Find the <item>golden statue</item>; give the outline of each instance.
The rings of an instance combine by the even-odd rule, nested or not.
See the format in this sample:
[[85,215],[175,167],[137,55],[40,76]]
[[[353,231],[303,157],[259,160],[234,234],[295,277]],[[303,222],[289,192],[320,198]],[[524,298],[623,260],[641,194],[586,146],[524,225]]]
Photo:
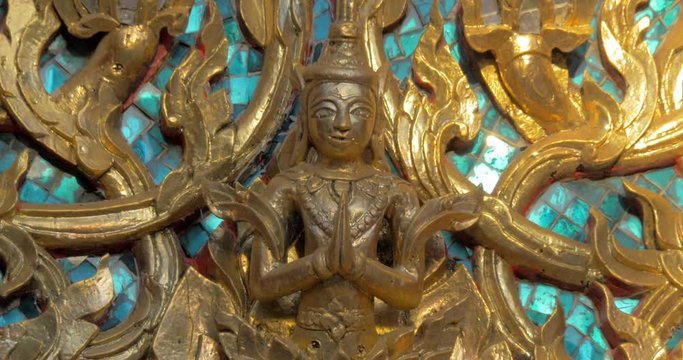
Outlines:
[[[290,155],[292,167],[275,176],[260,195],[271,207],[277,218],[263,221],[274,228],[278,224],[287,224],[284,239],[253,240],[249,273],[249,293],[258,300],[270,301],[301,291],[292,339],[300,348],[319,353],[318,358],[330,358],[338,352],[354,358],[360,358],[372,351],[377,341],[374,302],[375,296],[396,310],[410,310],[418,306],[422,295],[426,273],[425,245],[416,243],[415,230],[409,228],[419,208],[419,199],[412,185],[389,172],[384,152],[382,122],[378,120],[379,77],[366,63],[357,40],[360,25],[354,18],[354,1],[339,4],[326,50],[316,64],[303,69],[301,77],[305,83],[300,100],[304,109],[300,116],[297,140]],[[280,248],[292,247],[298,231],[302,231],[300,249],[302,257],[287,263],[283,253],[270,251],[266,244],[276,244]],[[429,253],[429,265],[443,259],[445,248],[438,240]],[[377,254],[380,246],[384,247],[384,254]],[[463,212],[461,221],[469,221]]]
[[[648,3],[642,0],[493,1],[462,0],[451,14],[462,62],[456,61],[445,41],[445,23],[436,0],[412,57],[412,75],[402,86],[393,75],[383,42],[406,15],[409,0],[334,0],[329,37],[318,61],[308,65],[314,15],[311,1],[238,1],[235,15],[248,43],[263,50],[263,71],[246,109],[232,120],[233,108],[225,89],[210,86],[225,70],[228,55],[236,50],[224,32],[224,3],[163,0],[115,1],[54,0],[9,0],[0,41],[0,128],[24,135],[39,153],[71,170],[100,190],[105,199],[81,204],[22,203],[18,190],[32,161],[25,151],[0,177],[0,306],[31,294],[41,304],[37,317],[0,327],[0,358],[25,359],[567,359],[564,313],[558,304],[542,325],[530,321],[517,290],[518,278],[549,282],[564,290],[583,293],[594,302],[597,315],[593,330],[606,336],[606,351],[618,358],[643,359],[681,358],[683,344],[666,345],[683,319],[683,215],[654,186],[647,189],[622,178],[622,194],[642,222],[642,249],[625,248],[604,215],[594,207],[586,217],[586,242],[577,242],[530,221],[526,211],[550,184],[582,178],[601,179],[677,164],[683,152],[683,22],[676,19],[653,51],[642,34],[656,25],[635,14]],[[182,164],[158,180],[119,131],[119,119],[153,74],[173,71],[160,90],[159,122],[166,137],[182,143]],[[500,180],[486,192],[474,185],[448,158],[447,151],[472,148],[486,126],[476,98],[481,94],[510,121],[527,146],[500,172]],[[93,277],[71,285],[54,257],[115,252],[130,249],[138,267],[139,294],[129,316],[105,331],[101,320],[114,301],[116,282],[104,255]],[[46,91],[40,81],[41,57],[61,31],[96,45],[91,57],[57,92]],[[180,253],[176,230],[207,207],[224,221],[197,258],[187,259]],[[570,81],[570,56],[588,41],[618,92],[611,95],[602,84],[587,77],[579,85]],[[471,270],[448,260],[441,231],[449,231],[473,249]],[[197,26],[197,39],[180,61],[167,54],[174,36],[187,43],[187,25]],[[296,97],[302,110],[282,143],[271,145]],[[241,183],[262,154],[271,155],[261,177],[245,188]],[[617,309],[614,295],[640,299],[635,313],[627,314]],[[473,67],[467,77],[460,64]]]

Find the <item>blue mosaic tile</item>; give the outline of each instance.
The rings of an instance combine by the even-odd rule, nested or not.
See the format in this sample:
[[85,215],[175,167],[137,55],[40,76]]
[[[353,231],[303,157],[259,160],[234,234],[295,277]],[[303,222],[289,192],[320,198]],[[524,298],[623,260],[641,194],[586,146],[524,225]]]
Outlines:
[[[598,209],[606,218],[614,234],[623,245],[632,248],[642,248],[642,224],[639,218],[632,214],[623,197],[625,193],[621,181],[623,177],[617,177],[596,181],[586,180],[566,181],[553,184],[540,195],[538,200],[530,208],[527,216],[532,222],[561,234],[580,241],[584,241],[587,233],[588,208],[593,207]],[[683,179],[671,166],[625,177],[625,179],[665,196],[671,203],[679,209],[683,208]],[[572,224],[571,229],[580,228],[580,236],[571,230],[564,234],[557,230],[567,228],[566,224]],[[551,213],[551,209],[553,214],[560,214],[551,221],[549,216],[541,217],[541,214]],[[560,221],[565,225],[557,225]]]
[[20,201],[30,203],[52,203],[59,204],[97,201],[103,199],[101,192],[87,189],[77,178],[53,165],[38,155],[36,151],[27,148],[14,134],[0,134],[0,150],[3,154],[0,158],[0,170],[4,171],[14,163],[19,152],[28,149],[30,157],[30,162],[26,177],[19,190]]
[[232,119],[237,118],[251,100],[260,79],[260,75],[263,65],[263,55],[262,51],[250,45],[247,41],[239,26],[234,2],[227,0],[218,0],[219,7],[223,16],[224,30],[229,42],[228,57],[226,65],[227,69],[225,76],[213,85],[213,89],[224,88],[227,92],[233,107]]
[[447,251],[447,255],[450,260],[455,262],[459,264],[463,264],[471,273],[473,271],[472,266],[471,257],[473,253],[471,249],[463,245],[455,235],[446,231],[441,233],[444,238]]
[[68,75],[65,69],[64,69],[55,61],[50,61],[41,68],[40,72],[40,76],[43,83],[45,89],[48,94],[52,94],[62,86],[68,79]]
[[196,1],[195,5],[192,8],[189,15],[187,25],[184,33],[196,33],[201,29],[202,21],[206,7],[206,4],[200,1]]
[[222,224],[223,220],[210,213],[202,214],[199,219],[190,225],[179,234],[180,243],[186,255],[191,258],[196,256],[201,251],[217,228]]
[[[109,266],[113,278],[115,298],[110,308],[103,318],[97,322],[102,330],[110,329],[128,318],[133,309],[139,292],[139,284],[137,272],[137,266],[133,254],[129,252],[122,254],[110,255]],[[69,281],[73,283],[85,280],[95,275],[98,266],[100,262],[101,258],[96,256],[80,256],[76,257],[63,258],[58,260]]]
[[0,328],[16,323],[35,318],[41,314],[35,294],[31,294],[17,298],[11,298],[0,302]]
[[[150,93],[138,94],[132,112],[139,112],[148,118],[149,123],[124,125],[122,131],[128,142],[141,144],[141,155],[159,183],[170,170],[178,166],[181,156],[179,148],[166,144],[156,123],[158,115],[158,92],[165,87],[174,66],[178,65],[194,42],[194,34],[200,27],[205,4],[199,2],[193,9],[186,35],[177,40],[170,57],[151,83],[143,86]],[[489,192],[494,189],[498,179],[509,163],[526,145],[506,119],[496,112],[489,99],[478,89],[479,106],[487,115],[479,142],[467,154],[448,154],[459,170],[476,184],[481,184]],[[588,186],[575,194],[577,186],[568,184],[557,185],[566,192],[570,192],[569,201],[555,197],[552,203],[539,201],[537,209],[530,209],[529,218],[545,227],[574,234],[585,226],[586,206],[602,207],[612,218],[615,227],[624,234],[637,238],[642,225],[614,201],[615,186],[606,182],[602,187]],[[546,320],[558,298],[569,319],[565,341],[568,350],[573,357],[582,359],[603,358],[605,343],[594,322],[593,308],[572,294],[555,290],[545,285],[520,282],[520,297],[530,310],[530,317],[539,324]],[[262,53],[248,47],[235,21],[233,3],[227,0],[218,0],[217,4],[224,18],[225,30],[231,41],[228,65],[229,73],[223,81],[225,89],[247,89],[229,94],[236,104],[235,117],[250,99],[262,65]],[[428,19],[428,10],[432,1],[414,0],[410,5],[409,14],[403,24],[385,37],[385,50],[392,63],[392,70],[399,79],[406,80],[412,71],[410,57]],[[577,60],[572,70],[574,84],[580,86],[586,72],[616,98],[623,96],[615,83],[607,78],[599,63],[593,42],[572,54]],[[79,59],[58,55],[52,59],[45,56],[41,73],[47,91],[54,92],[79,65]],[[181,236],[181,243],[188,256],[196,255],[221,221],[211,215],[202,217]],[[663,31],[661,27],[669,27],[680,9],[675,1],[653,0],[644,12],[663,17],[652,22],[660,27],[650,31],[647,36],[651,51],[655,49]],[[319,52],[319,43],[326,38],[330,19],[330,9],[328,0],[315,0],[314,42],[311,62]],[[454,21],[455,0],[441,0],[440,8],[447,21],[444,31],[446,42],[452,46],[452,52],[458,62],[463,59]],[[115,308],[104,326],[114,326],[115,319],[125,318],[133,307],[136,291],[129,287],[122,291],[123,281],[118,289],[127,295]],[[670,196],[680,207],[683,203],[683,181],[677,178],[675,182],[663,184],[651,178],[648,183]],[[456,241],[447,238],[449,256],[460,261],[468,261],[471,251]],[[39,171],[32,186],[49,183],[50,175]],[[15,160],[3,152],[0,167]],[[636,308],[631,299],[623,304],[625,310]],[[58,182],[66,190],[74,181],[67,180]],[[54,41],[54,51],[64,48],[59,41]],[[87,275],[88,267],[84,265],[80,272],[80,277]],[[232,81],[233,75],[244,76],[240,81]],[[49,194],[42,201],[60,198]],[[59,193],[68,199],[73,199],[64,193]],[[123,273],[122,281],[129,278]],[[160,150],[154,144],[162,144]]]
[[57,35],[50,44],[41,58],[39,75],[45,89],[48,94],[52,94],[64,85],[69,78],[83,67],[93,50],[92,46],[84,42],[74,41],[71,43],[67,43],[63,36]]
[[565,332],[565,349],[570,356],[575,359],[600,359],[609,358],[609,347],[602,333],[596,325],[596,314],[592,302],[584,295],[567,291],[559,290],[553,286],[541,283],[536,283],[520,280],[517,284],[521,302],[530,320],[540,327],[547,321],[559,302],[565,316],[567,325]]
[[475,84],[475,93],[479,102],[479,111],[485,115],[482,121],[482,130],[469,150],[458,153],[450,152],[448,156],[462,174],[475,185],[481,185],[484,190],[489,193],[493,192],[502,174],[507,168],[512,160],[528,145],[516,132],[508,120],[499,113],[480,85]]
[[678,346],[683,338],[683,323],[672,335],[668,340],[666,344],[669,351],[673,350],[676,346]]
[[614,302],[615,302],[616,307],[623,312],[627,314],[632,315],[639,304],[639,300],[635,298],[616,298]]

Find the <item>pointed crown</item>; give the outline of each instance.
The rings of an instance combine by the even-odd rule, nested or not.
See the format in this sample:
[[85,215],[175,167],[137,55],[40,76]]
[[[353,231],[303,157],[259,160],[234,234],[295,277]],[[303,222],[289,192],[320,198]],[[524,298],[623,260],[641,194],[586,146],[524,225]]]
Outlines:
[[369,65],[359,38],[360,28],[358,21],[357,0],[337,0],[335,8],[336,19],[330,26],[329,39],[321,56],[316,63],[303,68],[303,81],[308,82],[331,80],[356,82],[374,86],[377,77],[375,72]]

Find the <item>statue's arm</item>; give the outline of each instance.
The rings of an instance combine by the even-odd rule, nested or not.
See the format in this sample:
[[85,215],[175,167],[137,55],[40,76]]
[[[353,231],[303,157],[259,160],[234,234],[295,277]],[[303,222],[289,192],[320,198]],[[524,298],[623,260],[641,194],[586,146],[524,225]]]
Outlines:
[[391,222],[394,245],[394,263],[392,267],[383,264],[375,259],[368,258],[361,254],[356,254],[358,274],[355,282],[363,290],[381,299],[389,305],[399,310],[408,310],[416,307],[420,302],[423,289],[424,255],[418,253],[403,257],[400,251],[403,247],[404,235],[414,215],[419,208],[419,202],[416,192],[409,186],[401,184],[397,192],[392,198],[387,214]]
[[269,301],[312,287],[319,282],[330,277],[331,273],[327,271],[323,254],[320,250],[288,263],[275,260],[270,256],[270,252],[262,242],[255,238],[252,249],[249,285],[252,297],[258,300]]
[[[249,275],[249,286],[252,297],[259,300],[270,301],[311,287],[320,281],[331,276],[327,269],[322,251],[318,251],[295,260],[290,263],[286,263],[286,253],[283,259],[276,259],[261,237],[257,234],[254,238],[252,245]],[[275,212],[281,219],[282,223],[287,224],[295,217],[296,208],[293,193],[293,185],[290,179],[282,177],[275,177],[266,188],[264,195]],[[280,240],[285,242],[289,236]]]

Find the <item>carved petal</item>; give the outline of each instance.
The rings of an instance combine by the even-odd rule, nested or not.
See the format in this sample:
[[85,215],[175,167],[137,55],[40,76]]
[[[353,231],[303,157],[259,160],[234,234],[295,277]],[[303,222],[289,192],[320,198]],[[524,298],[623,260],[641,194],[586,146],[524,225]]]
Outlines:
[[274,27],[273,20],[274,13],[273,6],[273,1],[269,0],[240,0],[239,3],[240,14],[248,32],[258,46],[263,47],[269,42],[272,36]]

